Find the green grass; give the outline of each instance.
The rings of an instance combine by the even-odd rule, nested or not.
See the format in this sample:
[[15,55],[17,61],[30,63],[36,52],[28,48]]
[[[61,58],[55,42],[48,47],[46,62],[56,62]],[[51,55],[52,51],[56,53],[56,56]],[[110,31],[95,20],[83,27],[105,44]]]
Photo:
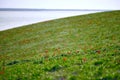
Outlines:
[[48,21],[30,25],[17,28],[0,32],[0,80],[119,80],[120,78],[120,24],[120,11],[112,11],[110,12],[105,12],[85,15],[65,18]]

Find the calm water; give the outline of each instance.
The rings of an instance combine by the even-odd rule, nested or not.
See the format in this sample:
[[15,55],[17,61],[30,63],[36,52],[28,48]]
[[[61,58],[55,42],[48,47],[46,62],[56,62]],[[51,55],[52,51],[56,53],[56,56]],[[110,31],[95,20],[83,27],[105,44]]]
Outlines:
[[0,11],[0,31],[9,29],[22,26],[25,25],[26,25],[30,24],[44,21],[49,20],[60,18],[72,16],[87,14],[91,13],[102,12],[100,11]]

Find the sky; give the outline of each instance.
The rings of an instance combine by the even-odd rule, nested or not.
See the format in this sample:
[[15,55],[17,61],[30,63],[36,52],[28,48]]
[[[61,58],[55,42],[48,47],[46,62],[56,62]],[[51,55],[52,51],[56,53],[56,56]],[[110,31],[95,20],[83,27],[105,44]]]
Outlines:
[[43,8],[48,9],[105,9],[116,10],[120,10],[120,0],[0,0],[0,8],[30,8],[45,9]]

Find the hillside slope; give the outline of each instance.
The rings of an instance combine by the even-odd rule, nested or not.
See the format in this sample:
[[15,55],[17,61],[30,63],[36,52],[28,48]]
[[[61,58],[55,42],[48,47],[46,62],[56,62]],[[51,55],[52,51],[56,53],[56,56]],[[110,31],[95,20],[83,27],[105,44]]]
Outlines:
[[105,12],[85,15],[65,18],[48,21],[30,25],[25,26],[18,28],[13,29],[0,32],[0,79],[6,80],[10,79],[15,80],[49,80],[47,79],[54,80],[77,80],[81,79],[86,80],[91,79],[112,80],[119,80],[120,78],[120,24],[120,11],[113,11],[109,12]]

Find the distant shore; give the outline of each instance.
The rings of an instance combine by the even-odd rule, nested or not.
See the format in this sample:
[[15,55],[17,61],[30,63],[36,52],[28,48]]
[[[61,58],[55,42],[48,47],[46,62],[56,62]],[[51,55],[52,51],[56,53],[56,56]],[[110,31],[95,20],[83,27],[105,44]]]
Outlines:
[[29,8],[0,8],[0,11],[110,11],[112,10],[104,9],[35,9],[31,8],[33,9]]

